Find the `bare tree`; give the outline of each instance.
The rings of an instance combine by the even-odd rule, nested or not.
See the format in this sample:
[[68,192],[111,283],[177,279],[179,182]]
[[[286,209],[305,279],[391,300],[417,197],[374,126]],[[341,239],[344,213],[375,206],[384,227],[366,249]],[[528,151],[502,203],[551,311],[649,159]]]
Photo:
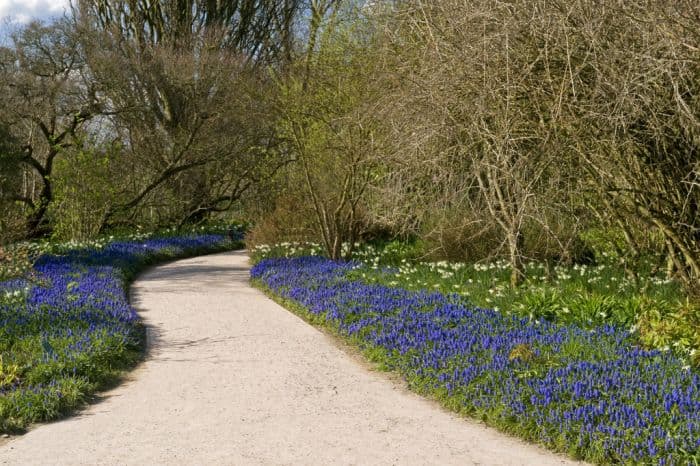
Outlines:
[[55,161],[65,150],[73,145],[75,136],[99,109],[89,84],[84,78],[84,61],[77,38],[67,21],[59,21],[50,25],[34,22],[20,29],[12,36],[13,46],[0,51],[0,84],[4,111],[2,116],[16,140],[20,142],[23,153],[17,160],[25,169],[22,173],[22,184],[13,196],[14,200],[24,204],[27,215],[27,231],[32,238],[43,234],[50,230],[46,216],[53,197],[52,179]]
[[511,284],[516,287],[523,279],[524,236],[527,225],[537,224],[541,233],[552,236],[563,249],[567,244],[547,222],[547,211],[569,208],[565,190],[570,181],[555,167],[569,162],[563,155],[561,125],[567,115],[561,108],[561,96],[569,93],[564,63],[556,63],[542,50],[542,34],[553,27],[545,18],[540,2],[471,2],[444,0],[430,3],[409,3],[399,10],[399,27],[389,31],[397,59],[393,64],[402,83],[390,96],[389,117],[396,131],[395,139],[401,164],[406,165],[407,153],[414,157],[409,170],[417,172],[419,167],[429,167],[434,183],[425,190],[431,206],[448,205],[453,215],[460,216],[455,207],[463,209],[462,215],[473,219],[471,231],[496,233],[499,238],[495,253],[507,256],[512,269]]
[[130,43],[137,50],[147,50],[157,45],[167,44],[177,49],[195,51],[199,45],[199,39],[213,30],[220,31],[217,43],[207,45],[227,50],[251,62],[266,63],[286,61],[292,58],[297,21],[305,5],[303,0],[250,0],[217,2],[208,0],[160,0],[156,1],[102,0],[78,0],[75,5],[77,15],[94,29],[111,31]]
[[278,151],[268,101],[272,83],[254,65],[268,43],[273,28],[261,30],[269,22],[287,20],[283,16],[296,11],[288,1],[284,10],[267,11],[272,5],[228,4],[216,6],[206,2],[189,2],[187,7],[171,2],[138,4],[132,9],[126,2],[81,2],[76,14],[81,30],[89,42],[85,44],[89,65],[101,90],[100,94],[107,109],[112,113],[118,140],[124,143],[125,156],[138,172],[124,187],[126,201],[113,206],[106,216],[105,226],[124,221],[131,223],[144,215],[157,224],[200,220],[212,213],[228,209],[255,181],[272,174],[289,160]]
[[[700,154],[700,105],[696,97],[700,89],[700,37],[697,32],[700,25],[700,7],[694,2],[660,2],[612,4],[597,10],[588,2],[580,2],[568,11],[567,17],[577,42],[585,44],[586,54],[578,55],[590,75],[584,94],[576,102],[581,116],[576,125],[576,151],[598,189],[608,211],[623,222],[630,218],[642,220],[648,229],[662,236],[673,272],[689,287],[700,286],[700,197],[695,185]],[[629,230],[625,234],[633,248],[635,237],[646,233]]]
[[[661,235],[675,272],[689,287],[697,282],[699,249],[697,170],[700,111],[698,105],[698,29],[700,13],[695,3],[589,1],[559,2],[528,0],[509,2],[442,0],[434,2],[403,2],[388,32],[392,40],[394,60],[390,64],[400,82],[389,95],[392,104],[386,105],[396,148],[403,157],[397,166],[404,179],[418,166],[430,167],[436,188],[432,189],[419,177],[408,185],[426,199],[472,210],[478,230],[498,226],[513,272],[512,283],[517,285],[527,225],[537,225],[538,234],[551,236],[565,255],[571,241],[557,234],[551,219],[559,214],[573,224],[602,221],[621,229],[634,256],[651,231]],[[589,206],[593,212],[582,212],[582,206]]]

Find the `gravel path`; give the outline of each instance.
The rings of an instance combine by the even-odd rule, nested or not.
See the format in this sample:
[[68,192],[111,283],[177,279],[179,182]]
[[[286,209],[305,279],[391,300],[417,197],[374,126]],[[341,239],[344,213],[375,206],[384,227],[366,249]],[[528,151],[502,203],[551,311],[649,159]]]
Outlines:
[[158,267],[142,275],[132,286],[132,300],[148,325],[150,350],[147,360],[131,373],[127,381],[75,417],[39,427],[0,446],[0,464],[133,465],[346,464],[461,464],[507,464],[558,465],[572,462],[441,410],[435,403],[408,392],[402,383],[369,369],[358,357],[331,338],[291,314],[248,285],[248,262],[243,251],[184,260]]

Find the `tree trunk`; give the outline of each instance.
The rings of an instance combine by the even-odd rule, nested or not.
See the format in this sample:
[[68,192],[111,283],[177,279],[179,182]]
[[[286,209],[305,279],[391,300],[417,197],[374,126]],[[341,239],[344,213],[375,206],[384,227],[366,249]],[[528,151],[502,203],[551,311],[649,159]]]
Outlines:
[[35,239],[49,234],[51,230],[49,226],[45,224],[45,219],[49,206],[53,199],[53,194],[51,185],[49,180],[42,176],[43,187],[39,195],[39,199],[34,210],[27,219],[27,235],[29,239]]
[[510,286],[514,289],[521,285],[525,276],[524,269],[522,261],[521,252],[523,244],[523,240],[522,233],[517,229],[508,234],[509,260],[511,268]]

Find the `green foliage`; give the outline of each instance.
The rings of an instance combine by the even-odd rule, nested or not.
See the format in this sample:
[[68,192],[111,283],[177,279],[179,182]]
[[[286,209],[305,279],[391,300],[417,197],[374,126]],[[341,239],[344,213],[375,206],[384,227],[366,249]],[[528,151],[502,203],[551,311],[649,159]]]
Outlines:
[[582,240],[592,249],[597,261],[608,262],[612,259],[618,259],[621,251],[625,251],[627,247],[623,233],[620,229],[610,228],[592,228],[581,233]]
[[11,432],[23,431],[27,424],[57,418],[81,406],[86,400],[86,394],[94,390],[95,386],[82,377],[67,377],[57,380],[55,384],[37,389],[32,389],[12,391],[0,398],[0,431]]
[[121,149],[117,145],[102,151],[95,149],[86,149],[66,154],[55,163],[54,199],[50,211],[53,228],[53,239],[60,241],[74,240],[81,241],[96,237],[102,229],[107,214],[112,206],[119,202],[124,196],[124,180],[119,174],[119,153]]
[[536,289],[524,295],[520,304],[521,309],[529,311],[531,317],[542,318],[548,320],[553,320],[558,315],[570,312],[563,304],[561,296],[557,289],[545,288]]
[[639,334],[640,341],[647,347],[660,348],[667,350],[671,349],[689,357],[690,362],[696,366],[700,367],[700,305],[687,301],[676,304],[660,301],[649,305],[640,311],[635,329]]
[[662,236],[656,232],[636,223],[630,222],[626,228],[633,234],[635,242],[633,251],[624,232],[620,227],[606,227],[600,226],[590,228],[581,232],[579,236],[585,247],[592,251],[594,262],[598,263],[626,265],[643,273],[648,273],[650,267],[658,268],[663,257],[664,245]]
[[8,364],[4,363],[2,354],[0,354],[0,391],[18,382],[19,378],[19,374],[20,370],[19,365],[15,364]]
[[353,258],[364,260],[364,259],[376,261],[377,258],[382,265],[398,266],[406,262],[418,262],[424,254],[425,247],[420,241],[412,241],[408,242],[404,241],[394,240],[383,243],[370,243],[359,245],[354,254]]
[[[315,20],[311,22],[310,40],[305,55],[287,75],[278,78],[280,117],[278,121],[278,133],[284,142],[286,150],[293,154],[297,163],[289,170],[286,197],[278,206],[277,213],[294,218],[293,211],[301,211],[307,215],[296,215],[296,227],[302,230],[313,230],[314,238],[319,240],[331,258],[340,258],[340,245],[344,242],[354,245],[366,227],[365,214],[368,188],[381,155],[379,122],[372,106],[378,91],[375,85],[378,64],[374,59],[373,35],[357,12],[335,12],[326,19],[317,7],[312,7]],[[292,205],[289,199],[301,199],[293,210],[285,209],[285,205]],[[273,241],[301,239],[288,236]]]

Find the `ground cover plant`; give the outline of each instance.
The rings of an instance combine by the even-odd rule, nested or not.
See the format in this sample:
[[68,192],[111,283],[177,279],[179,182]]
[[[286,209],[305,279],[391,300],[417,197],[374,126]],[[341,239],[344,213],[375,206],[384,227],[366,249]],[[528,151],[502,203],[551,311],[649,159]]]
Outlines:
[[[580,325],[571,320],[541,319],[474,306],[460,294],[433,289],[413,289],[362,280],[361,275],[374,267],[357,262],[341,263],[318,257],[275,258],[261,259],[250,274],[257,283],[315,321],[329,325],[364,349],[371,358],[390,369],[399,370],[414,390],[437,397],[449,408],[478,418],[513,433],[580,458],[599,463],[658,464],[697,464],[700,460],[700,377],[677,352],[643,348],[637,334],[624,325],[594,322]],[[378,266],[374,273],[389,281],[395,268]],[[291,248],[264,248],[268,254]],[[297,244],[293,255],[303,253]]]
[[[609,323],[629,330],[646,349],[672,350],[689,364],[700,365],[700,307],[685,294],[679,283],[667,277],[663,270],[654,267],[653,260],[641,261],[633,275],[613,257],[602,256],[596,263],[588,264],[557,265],[540,262],[525,263],[526,278],[521,286],[514,288],[510,286],[511,269],[507,262],[501,260],[472,264],[450,261],[425,261],[420,259],[420,251],[416,245],[396,241],[377,245],[368,244],[358,245],[353,255],[353,260],[364,265],[349,272],[349,278],[365,282],[412,290],[427,290],[458,294],[463,301],[477,307],[494,309],[505,314],[526,318],[531,321],[547,321],[562,324],[573,324],[589,329]],[[271,245],[261,245],[252,249],[251,256],[254,262],[271,257],[296,257],[321,254],[322,247],[315,243],[286,243]]]
[[0,432],[10,432],[23,429],[30,423],[55,419],[82,405],[92,393],[115,382],[121,373],[136,362],[142,355],[144,334],[135,310],[128,302],[127,286],[139,271],[149,265],[160,261],[229,249],[239,244],[239,235],[199,234],[157,237],[115,241],[102,240],[86,245],[64,245],[53,248],[62,252],[41,255],[35,260],[31,269],[22,277],[0,282]]

